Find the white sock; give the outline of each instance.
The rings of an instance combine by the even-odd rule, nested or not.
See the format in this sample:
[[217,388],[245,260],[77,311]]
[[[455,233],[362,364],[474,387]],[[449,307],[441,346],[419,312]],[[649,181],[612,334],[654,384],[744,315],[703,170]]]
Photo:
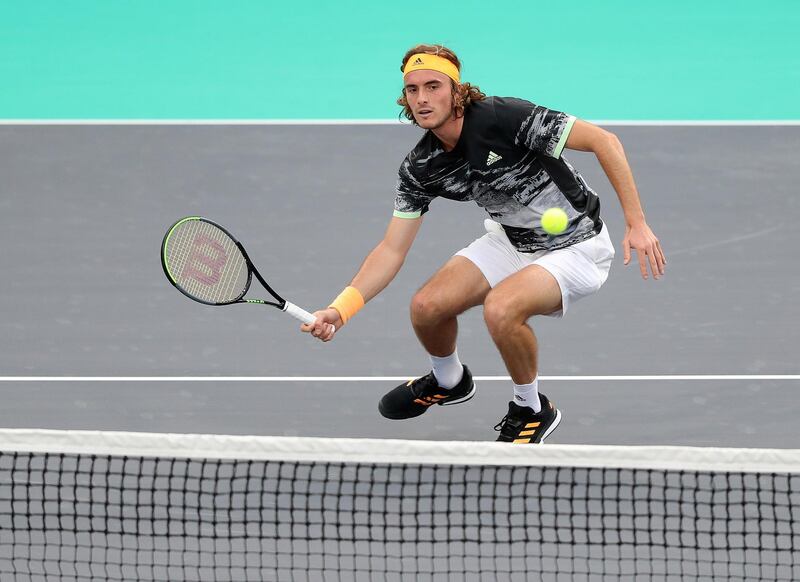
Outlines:
[[456,350],[451,355],[444,357],[430,356],[434,376],[441,387],[446,389],[450,389],[456,386],[461,380],[463,376],[463,367],[460,361]]
[[538,393],[538,375],[531,383],[522,385],[514,383],[514,402],[520,406],[527,406],[537,413],[541,411],[541,404]]

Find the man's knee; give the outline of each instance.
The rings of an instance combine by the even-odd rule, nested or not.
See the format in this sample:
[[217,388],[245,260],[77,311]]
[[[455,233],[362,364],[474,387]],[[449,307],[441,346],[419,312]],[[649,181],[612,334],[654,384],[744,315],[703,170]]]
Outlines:
[[410,307],[412,324],[434,324],[458,315],[454,311],[453,307],[443,301],[442,296],[426,288],[422,288],[413,296]]
[[502,336],[508,332],[513,328],[522,324],[530,317],[520,309],[520,305],[514,300],[513,296],[492,290],[487,296],[484,303],[484,318],[488,330],[493,337]]

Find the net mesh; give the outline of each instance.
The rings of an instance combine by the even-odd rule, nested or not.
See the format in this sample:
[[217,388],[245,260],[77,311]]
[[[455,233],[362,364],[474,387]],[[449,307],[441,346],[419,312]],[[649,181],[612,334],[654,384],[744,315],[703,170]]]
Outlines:
[[800,580],[800,475],[790,470],[765,472],[595,467],[514,465],[367,461],[369,449],[352,461],[265,459],[187,458],[184,448],[172,455],[36,452],[17,446],[0,454],[0,579],[77,581],[98,580],[187,581],[304,580],[508,580],[511,576],[539,580]]
[[169,235],[165,250],[166,265],[175,283],[188,294],[203,301],[211,303],[229,303],[242,297],[246,290],[249,280],[249,271],[244,257],[235,243],[224,231],[205,221],[197,219],[188,219],[176,225]]

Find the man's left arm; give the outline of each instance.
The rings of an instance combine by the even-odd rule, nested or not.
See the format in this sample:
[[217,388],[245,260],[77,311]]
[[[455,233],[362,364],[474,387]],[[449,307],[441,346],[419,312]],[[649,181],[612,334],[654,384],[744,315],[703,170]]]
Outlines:
[[664,274],[666,260],[659,241],[646,222],[639,195],[637,191],[632,172],[625,155],[623,147],[616,135],[590,123],[576,119],[567,138],[566,148],[594,153],[618,196],[626,222],[626,232],[623,240],[624,264],[629,264],[631,257],[631,249],[636,250],[643,279],[648,279],[647,262],[655,280]]

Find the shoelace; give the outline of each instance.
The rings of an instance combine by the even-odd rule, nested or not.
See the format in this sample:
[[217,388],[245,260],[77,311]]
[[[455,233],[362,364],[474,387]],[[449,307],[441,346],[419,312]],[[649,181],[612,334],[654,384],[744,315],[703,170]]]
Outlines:
[[504,428],[506,423],[508,419],[508,415],[505,415],[498,424],[494,426],[494,430],[500,432]]
[[414,379],[410,387],[412,395],[416,398],[420,397],[423,391],[422,388],[425,383],[424,380],[428,378],[431,374]]

